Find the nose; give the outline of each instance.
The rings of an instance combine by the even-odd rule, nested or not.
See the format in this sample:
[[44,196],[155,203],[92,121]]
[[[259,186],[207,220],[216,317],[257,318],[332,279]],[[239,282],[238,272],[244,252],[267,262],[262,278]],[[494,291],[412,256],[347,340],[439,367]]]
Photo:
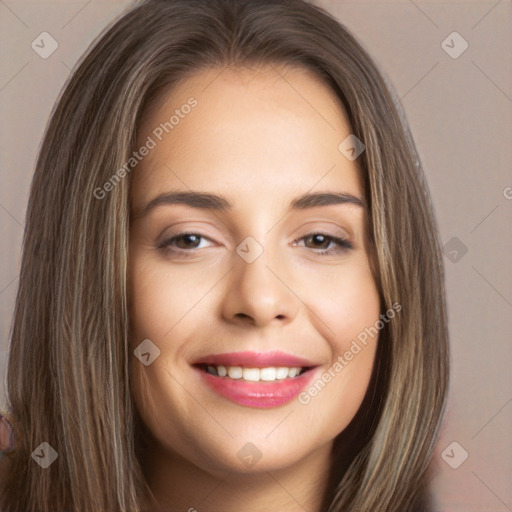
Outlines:
[[227,287],[222,302],[222,314],[226,321],[240,325],[252,325],[258,327],[263,327],[274,322],[283,325],[290,323],[295,318],[299,311],[302,303],[297,293],[294,289],[294,281],[293,274],[290,269],[286,270],[278,263],[280,258],[270,258],[270,250],[264,249],[262,254],[255,260],[249,263],[242,258],[236,255],[233,269],[228,275]]

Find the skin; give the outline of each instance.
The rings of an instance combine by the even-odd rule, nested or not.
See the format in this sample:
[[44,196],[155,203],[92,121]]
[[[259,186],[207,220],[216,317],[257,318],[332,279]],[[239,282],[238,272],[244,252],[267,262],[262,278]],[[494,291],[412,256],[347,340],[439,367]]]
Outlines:
[[[11,448],[10,441],[11,443],[11,428],[5,419],[0,419],[0,452],[3,450],[7,450]],[[2,483],[7,477],[9,471],[10,465],[10,461],[8,455],[0,453],[0,491],[2,488]]]
[[[129,281],[132,350],[149,338],[161,353],[148,367],[133,356],[131,364],[132,391],[138,411],[150,433],[144,471],[157,502],[145,505],[152,510],[243,511],[320,511],[326,490],[333,440],[346,428],[358,410],[368,386],[375,355],[376,337],[305,406],[296,400],[267,410],[235,404],[204,385],[191,363],[204,355],[245,350],[263,351],[280,350],[315,362],[319,379],[350,346],[359,333],[380,319],[378,292],[370,269],[365,232],[367,209],[356,204],[337,204],[289,211],[289,201],[308,192],[342,192],[363,198],[357,161],[349,161],[337,147],[352,132],[337,96],[306,69],[268,67],[201,70],[175,86],[147,111],[140,125],[138,147],[142,146],[154,129],[192,96],[199,102],[144,158],[132,173]],[[183,204],[159,205],[143,215],[144,206],[163,192],[192,190],[224,195],[232,204],[230,212],[195,208]],[[250,264],[238,255],[235,248],[249,235],[259,242],[264,252]],[[255,444],[262,456],[256,464],[246,468],[236,454],[247,442]],[[307,236],[317,233],[349,239],[354,248],[334,254],[337,244]],[[174,240],[174,247],[159,248],[160,241],[190,230],[205,238]],[[195,248],[195,254],[185,258],[184,253]]]

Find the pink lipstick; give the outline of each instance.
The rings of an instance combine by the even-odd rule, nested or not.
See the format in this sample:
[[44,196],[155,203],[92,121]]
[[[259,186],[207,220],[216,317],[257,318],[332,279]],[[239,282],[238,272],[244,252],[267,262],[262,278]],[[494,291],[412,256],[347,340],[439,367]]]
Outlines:
[[241,405],[259,408],[268,408],[275,407],[285,404],[294,398],[310,383],[314,376],[316,365],[307,359],[280,352],[258,352],[244,351],[210,355],[202,358],[193,365],[199,373],[201,378],[209,388],[226,398]]

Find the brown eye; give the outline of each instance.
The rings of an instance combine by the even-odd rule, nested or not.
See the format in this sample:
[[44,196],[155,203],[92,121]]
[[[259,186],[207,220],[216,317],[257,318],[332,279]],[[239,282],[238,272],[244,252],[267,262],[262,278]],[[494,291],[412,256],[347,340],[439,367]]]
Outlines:
[[[201,238],[201,236],[196,234],[191,234],[185,233],[174,238],[177,240],[176,246],[180,248],[187,249],[191,249],[191,248],[195,249],[199,245],[199,241]],[[180,242],[184,242],[181,245]]]
[[329,244],[330,244],[331,240],[330,238],[324,235],[320,234],[311,234],[313,235],[309,235],[304,239],[309,240],[313,241],[314,248],[326,249]]
[[180,233],[165,239],[157,245],[158,250],[171,251],[185,255],[191,255],[198,249],[202,248],[200,245],[202,240],[208,240],[207,238],[197,233]]
[[353,244],[346,239],[321,233],[311,233],[298,240],[306,240],[312,242],[311,247],[309,244],[305,244],[306,248],[319,249],[318,254],[324,255],[339,254],[347,251],[353,248]]

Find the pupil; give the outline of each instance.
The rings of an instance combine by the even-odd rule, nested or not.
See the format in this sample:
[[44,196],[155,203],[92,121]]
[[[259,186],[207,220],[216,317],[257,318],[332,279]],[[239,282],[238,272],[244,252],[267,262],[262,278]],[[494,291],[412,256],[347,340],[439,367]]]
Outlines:
[[194,244],[195,241],[197,244],[197,235],[191,234],[186,234],[182,236],[185,242],[185,246],[186,245]]
[[317,235],[313,235],[313,239],[314,243],[323,244],[321,243],[325,242],[325,236],[321,234],[315,234]]

